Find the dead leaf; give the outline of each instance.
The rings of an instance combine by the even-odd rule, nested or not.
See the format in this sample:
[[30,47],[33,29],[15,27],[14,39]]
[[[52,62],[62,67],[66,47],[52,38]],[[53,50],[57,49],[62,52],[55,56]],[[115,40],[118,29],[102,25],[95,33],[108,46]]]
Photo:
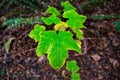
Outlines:
[[102,58],[97,54],[94,54],[93,56],[92,54],[92,58],[96,61],[98,61]]
[[109,59],[114,69],[117,69],[115,68],[119,67],[119,62],[116,60],[112,58]]

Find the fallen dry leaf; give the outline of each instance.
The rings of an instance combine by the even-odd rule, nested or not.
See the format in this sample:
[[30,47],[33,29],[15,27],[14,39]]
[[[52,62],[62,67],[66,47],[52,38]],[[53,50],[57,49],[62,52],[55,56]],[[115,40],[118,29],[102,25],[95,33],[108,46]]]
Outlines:
[[94,54],[93,56],[92,54],[92,58],[96,61],[98,61],[102,58],[97,54]]
[[119,67],[119,62],[116,60],[112,58],[109,59],[114,69],[117,69],[115,68]]

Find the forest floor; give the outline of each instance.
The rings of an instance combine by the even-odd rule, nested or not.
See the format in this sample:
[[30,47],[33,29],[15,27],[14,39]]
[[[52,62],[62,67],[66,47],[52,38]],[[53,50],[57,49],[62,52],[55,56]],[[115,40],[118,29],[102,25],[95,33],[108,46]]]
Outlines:
[[[46,54],[41,57],[37,57],[36,54],[36,49],[37,43],[32,39],[28,37],[29,32],[33,29],[34,25],[28,26],[22,25],[21,27],[17,27],[12,29],[4,28],[6,29],[0,29],[0,80],[49,80],[70,80],[70,72],[66,70],[65,66],[61,69],[60,70],[56,70],[52,69],[46,57]],[[84,35],[84,39],[80,41],[82,41],[82,55],[79,54],[73,51],[69,51],[69,58],[66,60],[76,60],[78,65],[80,68],[79,72],[81,77],[81,80],[120,80],[120,31],[115,31],[113,27],[114,25],[114,21],[118,20],[116,19],[108,19],[100,20],[92,19],[88,19],[85,23],[86,28],[84,30],[83,28]],[[113,8],[115,7],[119,7],[119,5],[115,5],[111,7],[111,5],[105,5],[104,7],[100,7],[93,10],[89,13],[90,12],[85,12],[84,11],[85,15],[107,13],[113,13],[120,14],[118,11],[114,11]],[[10,51],[6,52],[4,45],[9,38],[12,38],[10,37],[14,37],[10,46]]]

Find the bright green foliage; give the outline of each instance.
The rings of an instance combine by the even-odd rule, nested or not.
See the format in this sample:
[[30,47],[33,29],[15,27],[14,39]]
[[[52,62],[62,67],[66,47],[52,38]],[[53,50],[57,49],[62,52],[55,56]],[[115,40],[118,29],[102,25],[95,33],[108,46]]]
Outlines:
[[76,40],[76,42],[80,49],[80,54],[82,54],[81,45],[81,44],[80,40]]
[[45,23],[46,25],[50,25],[54,23],[55,24],[59,23],[61,21],[60,18],[59,18],[54,14],[46,18],[44,17],[42,17],[42,19]]
[[79,73],[72,73],[72,77],[71,75],[72,80],[81,80],[80,77]]
[[73,27],[73,31],[76,33],[76,37],[79,39],[83,39],[83,33],[80,29],[76,28],[74,29]]
[[71,80],[80,80],[80,76],[77,72],[79,71],[79,69],[78,65],[77,65],[75,60],[71,60],[73,61],[68,61],[66,65],[66,69],[72,72],[71,78],[73,79]]
[[66,67],[66,69],[72,72],[76,72],[80,69],[79,68],[77,65],[75,60],[74,60],[67,62]]
[[39,41],[41,33],[45,30],[45,27],[43,26],[38,25],[40,24],[36,24],[33,30],[29,33],[29,37],[34,39],[35,41]]
[[60,18],[57,17],[60,13],[56,8],[49,6],[47,10],[46,9],[46,13],[48,13],[53,14],[51,16],[44,18],[46,17],[42,17],[42,19],[45,23],[46,25],[57,24],[61,21]]
[[120,30],[120,22],[118,21],[116,21],[114,22],[115,26],[114,25],[115,30]]
[[69,32],[61,31],[60,30],[58,34],[54,31],[44,31],[41,35],[40,41],[37,47],[37,51],[35,52],[37,52],[37,56],[41,56],[41,55],[46,53],[48,54],[48,58],[51,65],[54,69],[58,69],[62,67],[68,55],[67,52],[67,50],[74,50],[78,52],[80,52],[80,49],[77,45],[77,44],[72,37],[72,34]]
[[70,1],[65,1],[67,2],[63,2],[60,4],[64,7],[64,11],[75,10],[77,9],[68,2]]
[[83,23],[85,22],[86,18],[85,16],[81,15],[79,15],[76,11],[72,10],[68,11],[65,11],[63,14],[64,19],[65,18],[69,18],[68,19],[66,22],[70,28],[83,28]]
[[51,66],[55,69],[59,69],[64,65],[65,61],[68,57],[68,52],[63,46],[62,48],[62,44],[59,44],[59,41],[54,41],[53,47],[52,48],[48,53],[48,59]]
[[72,37],[73,37],[72,33],[68,31],[59,31],[58,36],[58,41],[59,39],[61,43],[64,48],[66,48],[66,50],[74,50],[78,52],[80,52],[80,49],[75,41]]
[[55,14],[57,17],[60,13],[56,8],[49,6],[47,10],[46,9],[46,13]]
[[[83,38],[83,34],[80,28],[84,28],[83,23],[85,22],[86,18],[85,16],[81,15],[80,15],[74,10],[76,10],[67,0],[66,2],[62,2],[61,5],[65,7],[64,8],[63,18],[67,18],[69,20],[65,21],[61,21],[61,20],[58,15],[61,13],[55,8],[50,6],[49,6],[45,13],[47,13],[51,14],[50,16],[46,17],[42,17],[43,23],[44,21],[46,25],[56,24],[54,26],[54,30],[49,30],[45,31],[45,27],[44,26],[36,25],[34,29],[30,32],[29,36],[37,41],[38,41],[38,45],[36,51],[37,56],[39,57],[44,54],[47,54],[47,57],[52,68],[57,69],[61,69],[64,64],[66,60],[68,57],[68,50],[73,50],[79,53],[81,53],[81,43],[79,39],[81,39]],[[76,73],[79,69],[79,67],[77,66],[75,61],[70,61],[72,62],[67,62],[67,68],[69,71],[73,71],[71,72],[76,74],[73,74],[73,78],[77,80],[78,75]],[[76,36],[78,40],[74,40],[73,38],[73,34],[68,30],[67,32],[66,30],[69,26],[73,31],[75,34],[76,32]]]
[[56,37],[56,32],[54,31],[44,31],[41,36],[39,44],[38,44],[36,52],[38,57],[42,55],[43,54],[47,54],[49,49],[52,47],[49,47],[53,44],[52,43]]

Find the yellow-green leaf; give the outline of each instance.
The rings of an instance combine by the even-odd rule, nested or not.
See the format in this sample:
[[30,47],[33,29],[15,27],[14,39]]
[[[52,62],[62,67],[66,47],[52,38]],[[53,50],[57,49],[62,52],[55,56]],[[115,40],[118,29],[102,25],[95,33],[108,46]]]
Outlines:
[[64,8],[64,11],[75,10],[77,9],[75,7],[71,5],[69,1],[64,1],[66,2],[62,2],[61,4]]
[[49,62],[54,69],[59,69],[64,65],[65,61],[66,60],[68,56],[67,51],[70,50],[74,50],[78,52],[80,52],[80,48],[79,47],[75,41],[72,37],[72,33],[71,33],[68,31],[59,31],[57,35],[56,31],[52,31],[52,30],[50,31],[44,31],[41,35],[39,43],[36,51],[38,56],[41,56],[42,54],[46,54],[47,52],[48,56],[47,55]]
[[41,33],[45,30],[45,27],[43,26],[39,26],[41,25],[37,24],[33,27],[35,28],[30,32],[28,36],[31,38],[32,38],[36,41],[39,41]]
[[57,24],[54,26],[55,31],[62,30],[64,30],[69,27],[68,26],[65,22],[61,22]]
[[72,28],[72,30],[76,33],[76,37],[79,39],[83,39],[83,32],[78,28]]
[[48,51],[51,47],[52,43],[56,38],[57,35],[55,31],[44,31],[41,36],[40,41],[38,44],[36,51],[37,56],[39,57],[44,54],[48,53]]
[[86,18],[86,16],[80,15],[75,11],[73,10],[69,10],[71,11],[65,11],[63,14],[64,19],[65,18],[69,18],[68,19],[66,22],[70,28],[83,28],[83,23],[85,22]]
[[54,14],[48,17],[42,17],[42,19],[45,23],[46,25],[57,24],[61,21],[60,18],[59,18]]
[[61,13],[55,8],[51,6],[48,6],[48,10],[47,8],[46,13],[55,14],[57,16]]
[[73,61],[68,61],[66,65],[66,69],[70,71],[75,73],[76,72],[80,69],[79,68],[77,65],[75,60],[71,60]]
[[72,73],[72,77],[71,75],[72,80],[81,80],[80,75],[79,73]]

